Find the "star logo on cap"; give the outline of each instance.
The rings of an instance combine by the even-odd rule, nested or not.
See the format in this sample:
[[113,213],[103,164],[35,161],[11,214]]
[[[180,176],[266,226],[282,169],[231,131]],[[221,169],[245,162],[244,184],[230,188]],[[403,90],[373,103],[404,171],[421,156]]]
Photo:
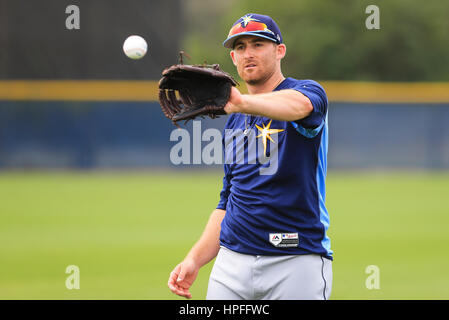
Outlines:
[[248,16],[244,16],[241,18],[242,20],[241,24],[243,28],[247,28],[245,27],[247,26],[249,22],[254,21],[258,21],[258,20],[254,18],[253,19],[251,15],[246,15]]

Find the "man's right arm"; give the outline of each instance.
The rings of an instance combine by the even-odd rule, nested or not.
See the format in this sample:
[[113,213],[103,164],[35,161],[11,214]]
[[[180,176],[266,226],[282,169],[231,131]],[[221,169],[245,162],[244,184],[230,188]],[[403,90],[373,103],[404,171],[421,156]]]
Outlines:
[[221,223],[225,215],[226,211],[221,209],[215,209],[210,216],[209,220],[199,240],[195,244],[181,263],[177,265],[170,275],[168,283],[168,286],[173,293],[188,298],[192,298],[189,289],[195,280],[199,270],[202,266],[206,264],[216,257],[220,248],[219,239],[221,227]]

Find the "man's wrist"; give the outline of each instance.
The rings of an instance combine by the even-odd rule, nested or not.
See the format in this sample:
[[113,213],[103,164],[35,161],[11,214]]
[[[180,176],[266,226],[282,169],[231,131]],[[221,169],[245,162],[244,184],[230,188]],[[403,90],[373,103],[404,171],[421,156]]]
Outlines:
[[237,105],[235,105],[235,112],[238,113],[247,113],[248,111],[248,99],[250,98],[249,95],[245,94],[242,94],[241,96],[241,100],[239,104]]
[[185,262],[188,262],[193,265],[197,267],[195,268],[200,268],[202,266],[199,262],[199,256],[198,256],[191,252],[190,251],[184,259]]

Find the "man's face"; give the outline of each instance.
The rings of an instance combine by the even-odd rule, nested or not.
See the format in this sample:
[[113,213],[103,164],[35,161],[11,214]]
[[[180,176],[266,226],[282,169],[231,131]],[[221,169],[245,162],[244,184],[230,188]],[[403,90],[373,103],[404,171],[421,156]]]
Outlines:
[[239,76],[247,83],[251,85],[255,85],[264,83],[267,80],[279,69],[280,72],[280,60],[285,56],[285,48],[284,44],[278,45],[272,41],[260,37],[252,36],[242,36],[235,41],[233,49],[230,54],[234,64],[237,68]]

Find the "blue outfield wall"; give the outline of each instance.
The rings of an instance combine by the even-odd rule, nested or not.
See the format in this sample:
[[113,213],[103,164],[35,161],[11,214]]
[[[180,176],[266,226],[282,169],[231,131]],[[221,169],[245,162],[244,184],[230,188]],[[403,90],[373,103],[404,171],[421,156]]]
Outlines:
[[[163,115],[157,102],[88,102],[0,101],[0,169],[23,168],[118,168],[163,166],[177,167],[170,162],[170,150],[178,141],[170,141],[170,135],[175,128]],[[329,151],[328,162],[329,168],[418,168],[449,169],[449,104],[401,104],[357,103],[331,102],[329,109]],[[211,128],[223,129],[227,116],[215,120],[205,119],[200,123],[202,131]],[[192,122],[186,126],[193,140]],[[210,143],[202,141],[203,146]]]
[[391,167],[396,168],[403,167],[445,169],[449,168],[449,104],[389,104],[371,103],[367,104],[349,103],[332,103],[329,112],[329,166],[340,168],[374,168]]

